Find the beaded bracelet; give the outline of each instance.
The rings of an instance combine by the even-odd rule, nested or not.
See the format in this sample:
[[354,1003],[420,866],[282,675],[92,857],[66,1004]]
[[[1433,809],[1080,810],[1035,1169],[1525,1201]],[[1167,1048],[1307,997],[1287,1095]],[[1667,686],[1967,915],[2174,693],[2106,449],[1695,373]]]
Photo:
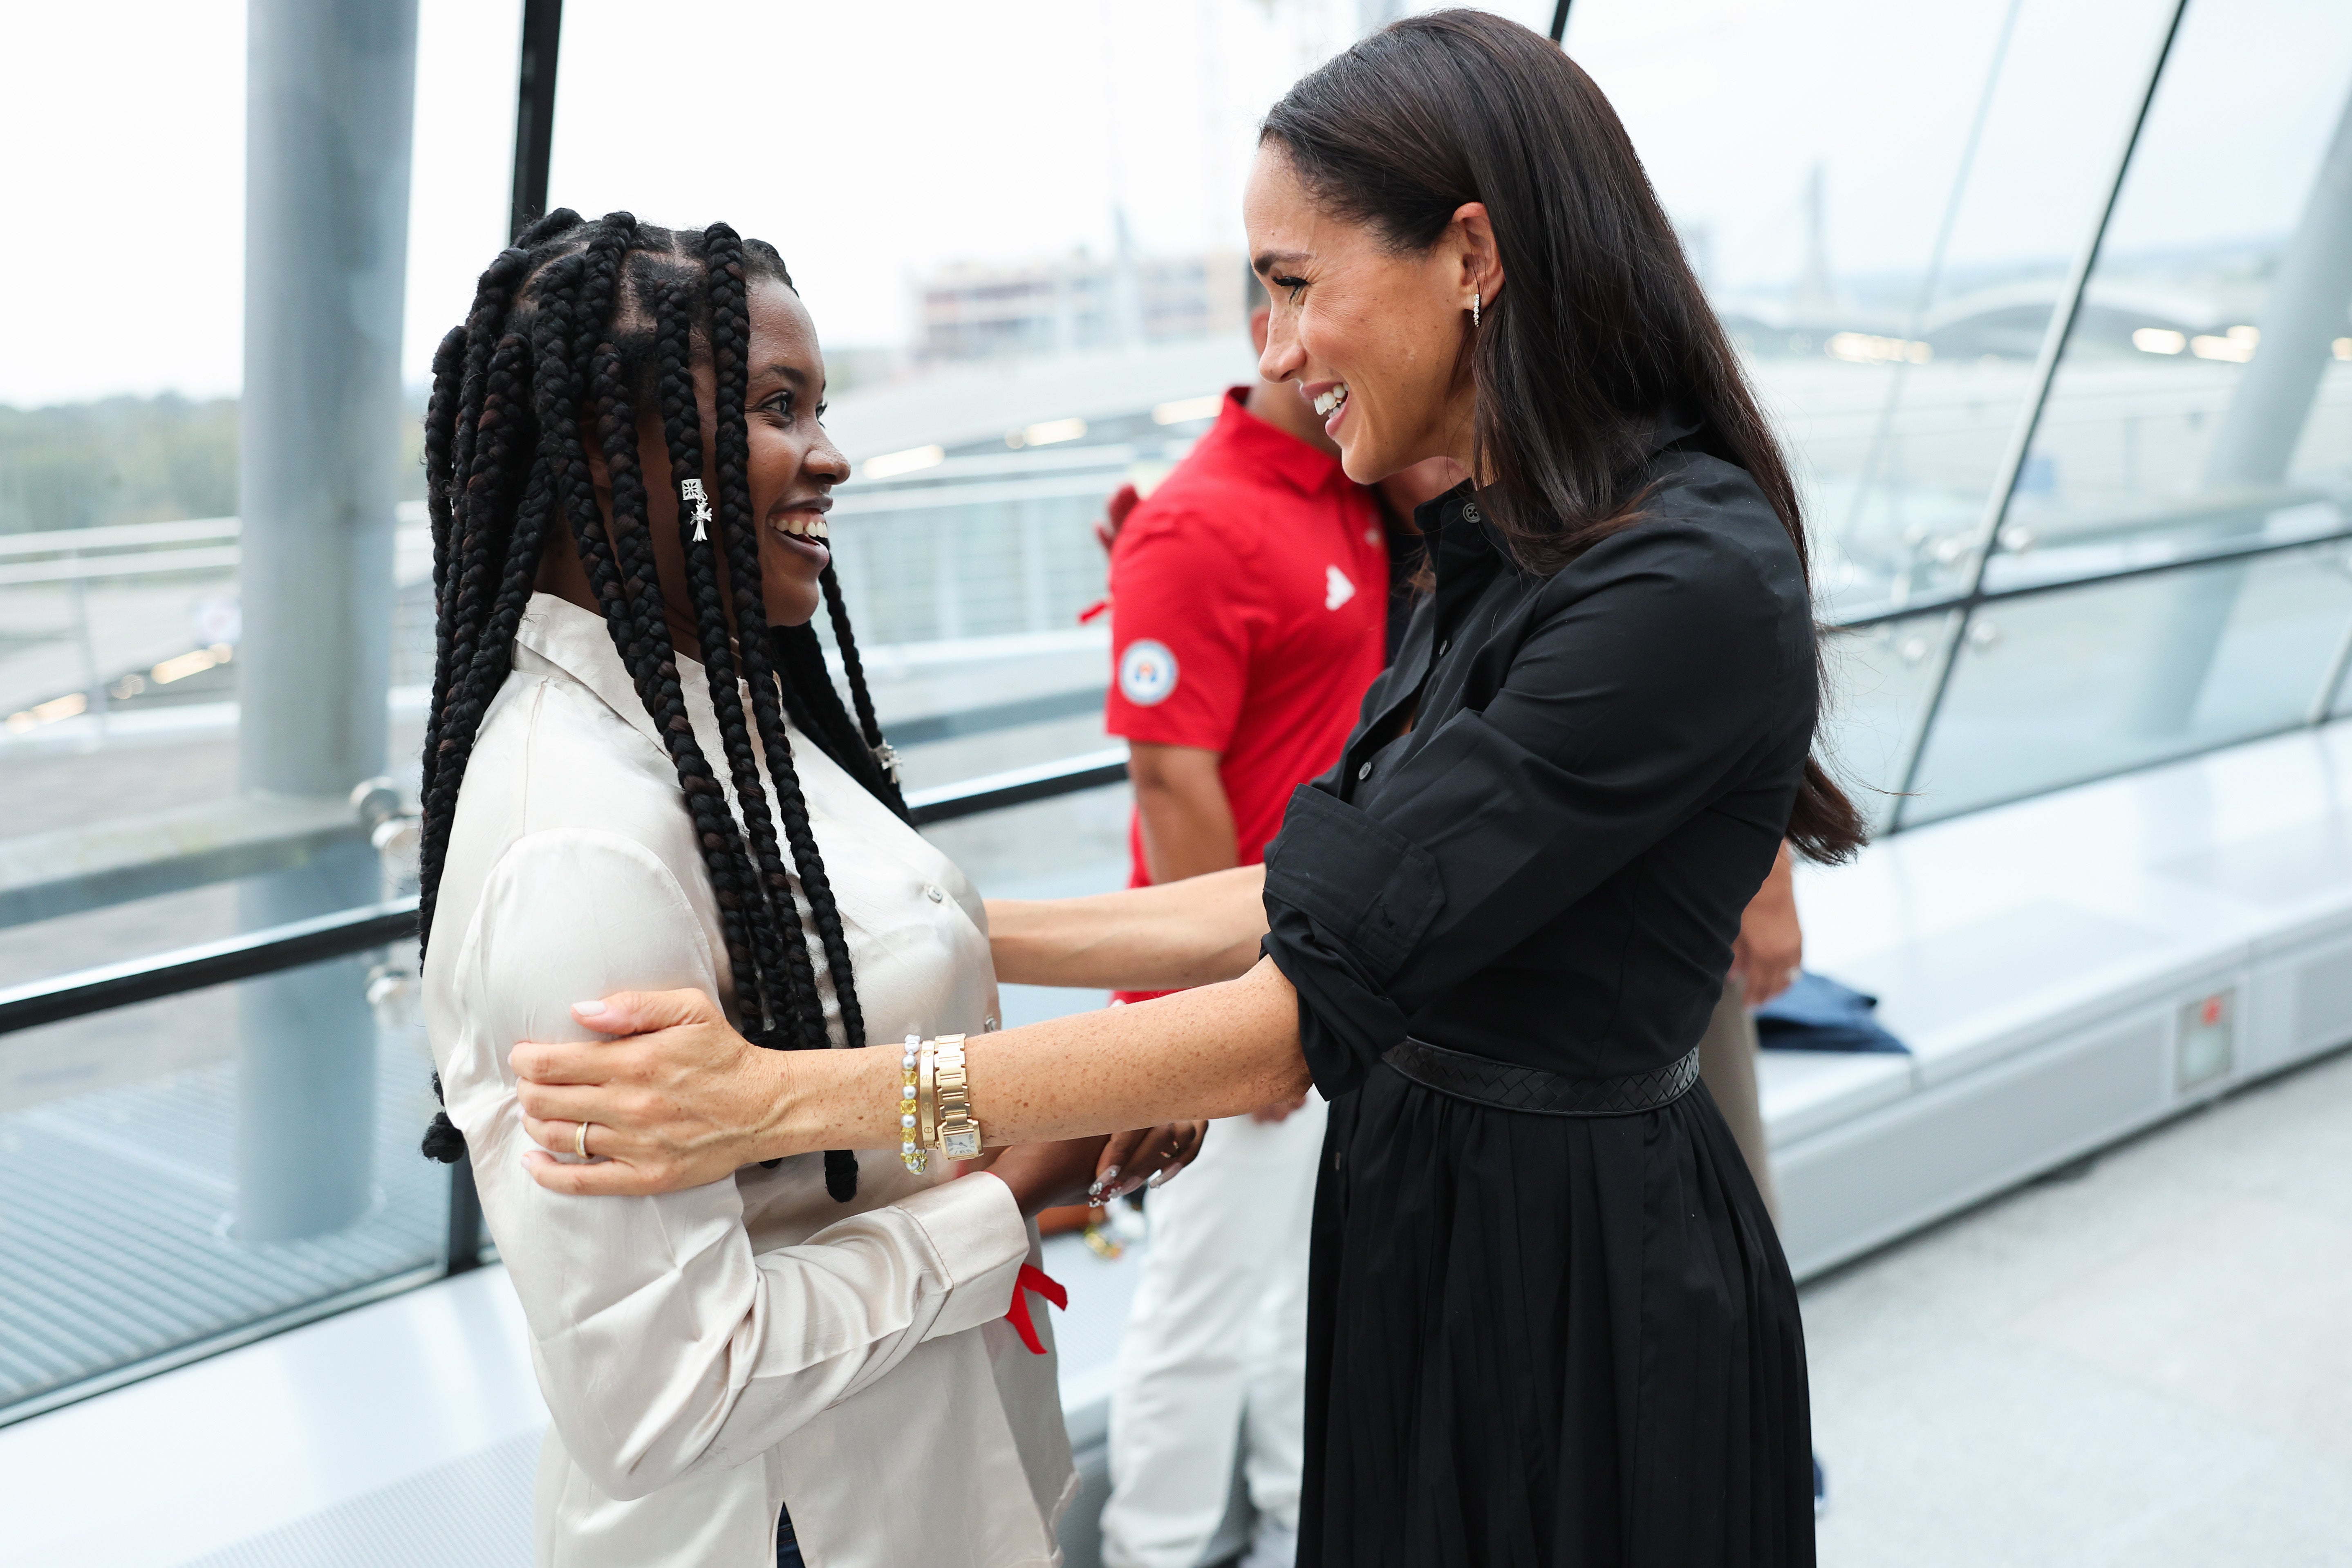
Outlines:
[[921,1054],[922,1040],[919,1034],[910,1033],[905,1037],[902,1057],[902,1084],[899,1097],[900,1121],[902,1131],[901,1158],[909,1173],[922,1174],[928,1172],[929,1152],[917,1139],[918,1117],[916,1107],[919,1092],[919,1060]]

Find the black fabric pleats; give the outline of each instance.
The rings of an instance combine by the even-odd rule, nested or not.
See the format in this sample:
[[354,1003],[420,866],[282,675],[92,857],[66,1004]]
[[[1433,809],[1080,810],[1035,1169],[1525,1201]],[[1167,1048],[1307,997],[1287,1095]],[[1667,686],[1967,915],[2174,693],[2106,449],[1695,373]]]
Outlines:
[[1300,1568],[1773,1568],[1814,1563],[1807,1380],[1797,1296],[1770,1221],[1735,1142],[1702,1085],[1661,1110],[1621,1117],[1562,1119],[1496,1110],[1437,1095],[1383,1067],[1334,1106],[1317,1200],[1311,1281],[1306,1473]]

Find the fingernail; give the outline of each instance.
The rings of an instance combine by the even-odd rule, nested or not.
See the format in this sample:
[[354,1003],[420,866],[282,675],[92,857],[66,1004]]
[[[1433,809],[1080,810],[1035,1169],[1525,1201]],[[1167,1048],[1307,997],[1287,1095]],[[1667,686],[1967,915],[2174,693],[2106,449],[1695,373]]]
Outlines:
[[1145,1184],[1142,1177],[1136,1177],[1121,1184],[1112,1195],[1116,1197],[1123,1197],[1129,1195]]
[[574,1016],[583,1021],[593,1021],[605,1017],[609,1011],[604,1000],[573,1003],[571,1009]]
[[1161,1185],[1172,1173],[1163,1169],[1153,1173],[1145,1184],[1148,1188],[1156,1189]]
[[1103,1171],[1095,1184],[1098,1187],[1114,1183],[1119,1175],[1120,1168],[1115,1164]]

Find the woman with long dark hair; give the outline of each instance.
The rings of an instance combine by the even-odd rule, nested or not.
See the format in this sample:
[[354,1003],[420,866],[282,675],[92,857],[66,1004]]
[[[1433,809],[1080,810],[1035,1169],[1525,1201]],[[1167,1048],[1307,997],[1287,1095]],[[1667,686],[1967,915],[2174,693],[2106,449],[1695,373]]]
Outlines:
[[[1806,1372],[1796,1293],[1762,1201],[1697,1074],[1696,1047],[1719,993],[1741,914],[1785,838],[1816,859],[1848,856],[1862,837],[1856,811],[1811,757],[1819,670],[1801,523],[1788,471],[1617,118],[1591,79],[1540,37],[1488,15],[1453,11],[1399,21],[1301,80],[1268,115],[1244,204],[1252,255],[1276,303],[1264,373],[1301,384],[1360,482],[1443,454],[1474,479],[1420,512],[1435,582],[1334,772],[1297,793],[1264,868],[1065,903],[991,906],[998,973],[1034,983],[1198,988],[1139,1005],[1007,1032],[969,1053],[971,1110],[992,1142],[1243,1110],[1312,1083],[1334,1101],[1317,1205],[1301,1563],[1322,1565],[1795,1564],[1813,1560]],[[614,997],[589,1009],[614,1043],[518,1048],[528,1129],[551,1149],[589,1122],[611,1163],[534,1170],[559,1192],[632,1192],[708,1179],[746,1160],[867,1137],[887,1124],[892,1080],[847,1058],[760,1060],[690,991]],[[649,1116],[632,1103],[646,1082],[692,1082],[681,1104]]]
[[[1039,1206],[1083,1189],[1102,1140],[1006,1151],[989,1174],[956,1182],[891,1125],[685,1191],[591,1205],[532,1184],[508,1047],[562,1028],[576,997],[634,986],[688,986],[727,1004],[741,1037],[779,1055],[839,1049],[899,1069],[908,1034],[992,1030],[998,1007],[981,902],[954,867],[908,826],[827,550],[830,491],[849,469],[822,427],[825,374],[814,327],[776,251],[720,224],[698,233],[564,211],[531,228],[484,272],[469,318],[441,344],[425,429],[439,650],[424,760],[421,884],[427,1025],[447,1106],[425,1139],[427,1154],[470,1161],[485,1215],[530,1331],[535,1367],[552,1417],[536,1490],[537,1561],[582,1568],[737,1564],[913,1562],[1015,1568],[1055,1562],[1054,1520],[1076,1486],[1045,1335],[1023,1296]],[[1130,1171],[1181,1162],[1190,1134],[1164,1129],[1126,1159]],[[810,622],[829,610],[853,700],[842,702]],[[583,1162],[604,1152],[581,1128],[563,1153]]]

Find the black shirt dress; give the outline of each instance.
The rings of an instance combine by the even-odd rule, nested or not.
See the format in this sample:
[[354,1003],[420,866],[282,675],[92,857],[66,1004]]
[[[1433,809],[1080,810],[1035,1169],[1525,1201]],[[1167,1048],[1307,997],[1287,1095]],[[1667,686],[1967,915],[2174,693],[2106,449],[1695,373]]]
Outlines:
[[1585,1080],[1668,1069],[1696,1045],[1721,991],[1741,912],[1771,867],[1811,745],[1817,700],[1814,628],[1798,555],[1765,498],[1743,469],[1672,444],[1655,455],[1642,518],[1548,578],[1517,570],[1466,486],[1419,510],[1437,577],[1334,772],[1298,791],[1266,858],[1267,952],[1299,991],[1302,1043],[1318,1088],[1335,1102],[1318,1184],[1311,1268],[1301,1568],[1585,1568],[1812,1563],[1808,1386],[1797,1298],[1772,1226],[1738,1150],[1703,1086],[1637,1114],[1565,1118],[1496,1108],[1425,1088],[1381,1060],[1405,1039]]

